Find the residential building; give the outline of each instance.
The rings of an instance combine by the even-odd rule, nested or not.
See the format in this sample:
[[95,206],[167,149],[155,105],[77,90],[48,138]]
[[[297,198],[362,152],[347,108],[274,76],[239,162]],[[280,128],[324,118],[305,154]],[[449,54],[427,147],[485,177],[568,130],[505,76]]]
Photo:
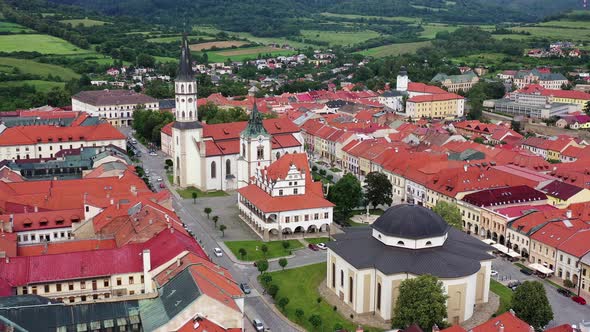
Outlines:
[[286,238],[292,235],[319,234],[329,233],[333,218],[333,204],[324,198],[322,183],[313,181],[309,167],[307,156],[303,153],[292,153],[284,155],[268,166],[257,170],[256,177],[251,184],[238,190],[238,206],[241,218],[260,236],[265,240]]
[[[487,321],[468,330],[471,332],[490,332],[503,331],[534,332],[535,328],[519,318],[515,315],[514,311],[510,309],[509,311],[495,317],[493,317]],[[567,325],[562,325],[562,326],[544,330],[547,332],[574,332],[571,326]],[[454,325],[440,331],[443,332],[465,332],[469,331],[458,325]],[[565,326],[569,327],[569,329],[559,329]]]
[[533,84],[537,84],[541,86],[546,89],[561,89],[562,85],[568,84],[567,78],[560,73],[552,73],[548,71],[536,69],[531,70],[520,70],[514,75],[513,82],[519,90],[528,85]]
[[[457,324],[470,318],[473,314],[475,305],[488,302],[492,255],[487,252],[493,249],[479,240],[449,226],[444,220],[429,209],[415,205],[400,204],[390,208],[372,224],[371,229],[336,236],[336,241],[328,242],[327,288],[340,298],[342,304],[348,307],[358,315],[372,313],[387,321],[393,319],[392,314],[398,298],[400,284],[404,280],[426,274],[437,276],[442,283],[444,291],[449,297],[447,301],[447,321]],[[407,228],[408,221],[412,221],[412,228]]]
[[567,208],[570,204],[586,202],[590,201],[590,190],[568,183],[557,180],[555,180],[550,183],[538,189],[543,192],[548,196],[550,204],[551,204],[559,208]]
[[439,94],[415,96],[408,99],[406,103],[405,115],[412,118],[454,118],[463,116],[464,112],[464,98],[456,94],[450,93]]
[[132,126],[133,114],[134,110],[140,107],[150,110],[158,110],[159,104],[158,100],[143,94],[134,92],[133,90],[95,90],[91,91],[82,91],[72,97],[72,111],[78,111],[85,112],[92,116],[95,116],[106,120],[115,127],[128,126]]
[[479,77],[472,71],[468,71],[459,75],[447,75],[443,73],[439,73],[430,81],[439,83],[450,92],[455,93],[460,91],[465,92],[469,91],[475,83],[479,82]]

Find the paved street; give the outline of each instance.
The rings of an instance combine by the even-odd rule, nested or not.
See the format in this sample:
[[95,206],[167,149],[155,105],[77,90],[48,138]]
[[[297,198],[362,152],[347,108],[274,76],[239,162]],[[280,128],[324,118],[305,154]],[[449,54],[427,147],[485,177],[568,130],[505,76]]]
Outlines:
[[590,320],[590,305],[580,305],[574,302],[569,298],[558,293],[555,287],[535,276],[528,276],[520,272],[519,268],[508,261],[501,258],[496,258],[492,264],[493,268],[498,271],[498,275],[497,280],[504,283],[509,280],[533,280],[542,281],[546,290],[547,296],[554,312],[554,320],[548,325],[551,327],[567,323],[572,324],[577,324],[583,320]]
[[[212,256],[212,249],[216,247],[224,248],[219,243],[229,239],[254,239],[254,233],[245,225],[237,219],[236,196],[197,199],[198,203],[194,205],[192,199],[180,199],[174,195],[173,207],[181,219],[194,234],[206,253],[210,255],[211,260],[215,263],[227,268],[238,283],[247,282],[254,290],[245,300],[246,331],[254,331],[251,324],[251,319],[260,318],[271,331],[297,331],[290,323],[282,319],[261,297],[262,290],[256,279],[258,272],[252,264],[236,264],[232,262],[226,253],[221,257]],[[141,160],[142,168],[150,170],[150,175],[155,174],[161,176],[167,182],[164,166],[165,156],[158,150],[158,156],[150,156],[146,148],[137,143],[137,147],[142,153]],[[305,249],[295,257],[289,260],[289,268],[318,262],[325,261],[325,252],[315,252]],[[220,223],[227,224],[226,238],[221,238],[221,232],[215,230],[213,222],[207,219],[206,215],[202,212],[205,205],[214,209],[212,215],[220,215]],[[281,269],[276,262],[272,262],[270,269],[274,270]],[[121,130],[127,135],[130,130]]]

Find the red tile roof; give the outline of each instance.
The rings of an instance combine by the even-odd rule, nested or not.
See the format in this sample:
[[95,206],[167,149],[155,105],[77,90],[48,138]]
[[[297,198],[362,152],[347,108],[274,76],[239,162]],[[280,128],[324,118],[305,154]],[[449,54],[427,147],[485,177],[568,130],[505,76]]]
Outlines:
[[558,249],[579,258],[590,252],[590,246],[588,245],[590,242],[590,225],[585,224],[585,229],[579,231],[572,235],[558,246]]
[[465,98],[461,96],[453,93],[438,93],[440,94],[426,95],[420,95],[412,97],[407,100],[409,102],[418,103],[429,102],[442,101],[458,99],[463,99]]
[[57,143],[61,141],[65,144],[68,142],[89,141],[114,140],[124,140],[125,136],[121,133],[109,123],[103,123],[93,126],[80,126],[58,127],[49,125],[23,126],[10,127],[4,130],[0,135],[0,146],[5,146],[44,143],[52,142]]
[[566,98],[573,99],[586,100],[590,101],[590,93],[586,93],[582,91],[572,90],[547,89],[537,84],[531,84],[521,89],[517,90],[518,93],[529,94],[536,94],[544,96],[551,96],[559,98]]
[[161,132],[165,134],[165,135],[172,136],[172,125],[175,123],[173,122],[166,124],[163,128],[162,126]]
[[572,326],[569,324],[564,324],[556,327],[550,328],[545,330],[544,332],[574,332],[577,330],[574,330]]
[[491,319],[486,322],[471,329],[470,331],[475,332],[498,332],[499,326],[500,324],[504,326],[504,331],[509,332],[532,332],[534,331],[527,323],[520,319],[510,312],[506,312],[496,317]]
[[84,210],[80,208],[81,209],[73,209],[49,211],[33,212],[18,214],[13,214],[13,231],[17,232],[37,230],[46,229],[71,227],[74,220],[80,221],[84,214]]
[[565,201],[577,194],[585,188],[580,187],[567,183],[560,181],[556,180],[539,189],[543,192],[550,196],[558,198]]
[[447,94],[448,92],[436,86],[428,85],[423,83],[409,82],[408,85],[408,91],[413,92],[423,93],[434,94]]
[[512,186],[500,188],[488,189],[465,195],[462,200],[476,206],[487,206],[512,204],[538,201],[547,199],[547,196],[543,193],[535,189],[525,185],[520,186]]
[[22,245],[17,248],[18,256],[37,256],[55,254],[64,254],[74,252],[108,249],[112,249],[117,247],[116,243],[114,239],[103,239],[99,240],[92,239],[88,240],[77,240],[58,242],[49,242],[45,244],[29,245]]
[[580,230],[588,228],[588,225],[582,221],[577,219],[566,219],[564,220],[553,220],[544,225],[533,234],[531,235],[531,239],[535,240],[549,246],[556,248],[573,235]]
[[498,213],[509,218],[515,218],[520,217],[534,211],[550,211],[557,210],[557,208],[551,205],[547,204],[541,205],[523,205],[507,207],[503,208],[493,209]]

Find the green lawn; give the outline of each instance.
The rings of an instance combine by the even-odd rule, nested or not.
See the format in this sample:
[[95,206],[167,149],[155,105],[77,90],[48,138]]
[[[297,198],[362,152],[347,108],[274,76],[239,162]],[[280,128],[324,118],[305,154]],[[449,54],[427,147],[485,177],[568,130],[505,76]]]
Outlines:
[[177,58],[167,57],[155,56],[154,58],[158,61],[163,63],[168,62],[178,62],[178,60]]
[[[289,302],[283,313],[292,321],[303,327],[308,331],[332,331],[335,324],[340,324],[345,329],[349,331],[354,331],[357,327],[357,325],[349,321],[336,311],[334,311],[332,306],[324,301],[318,304],[316,300],[320,295],[317,289],[321,282],[324,282],[326,277],[326,263],[319,263],[298,268],[269,273],[272,278],[272,284],[276,284],[279,288],[276,300],[284,297],[288,298]],[[320,316],[323,323],[319,329],[315,329],[309,321],[309,317],[314,314]],[[299,321],[295,315],[296,308],[304,310],[304,317]],[[364,326],[365,331],[379,331],[379,329]]]
[[532,37],[540,37],[544,38],[560,40],[585,41],[590,41],[590,27],[587,29],[581,29],[563,28],[544,26],[531,26],[527,27],[518,27],[512,28],[512,30],[519,31],[526,31],[531,33]]
[[0,35],[0,49],[4,52],[16,52],[20,51],[27,52],[38,52],[44,54],[79,54],[91,52],[90,51],[82,49],[62,39],[48,35],[38,34],[19,34],[15,35]]
[[435,39],[437,33],[443,31],[453,32],[454,31],[461,27],[459,26],[453,26],[444,24],[434,23],[428,23],[430,24],[425,24],[422,26],[424,30],[419,35],[420,37],[428,39]]
[[423,41],[421,42],[406,43],[394,44],[386,45],[368,49],[358,52],[359,53],[368,56],[377,57],[375,58],[390,56],[397,56],[403,54],[408,54],[415,53],[419,48],[428,46],[432,43],[429,41]]
[[64,87],[66,83],[62,82],[45,81],[39,80],[25,80],[21,81],[8,81],[0,82],[0,89],[4,87],[12,87],[21,86],[26,84],[35,86],[36,90],[45,92],[49,90],[54,87]]
[[343,171],[338,168],[334,167],[329,170],[336,173]]
[[312,244],[322,243],[326,243],[331,241],[331,239],[327,237],[321,237],[319,238],[305,238],[305,241]]
[[203,197],[216,197],[227,196],[229,195],[225,192],[220,190],[204,192],[194,187],[188,187],[184,189],[178,189],[177,191],[182,198],[188,199],[192,199],[192,193],[195,192],[197,193],[197,199]]
[[[209,62],[224,62],[228,59],[231,59],[233,61],[242,61],[256,59],[260,55],[264,57],[269,56],[274,57],[282,55],[286,56],[295,54],[297,52],[294,51],[279,49],[272,48],[264,46],[257,46],[259,47],[239,48],[210,51],[206,51],[208,58]],[[204,52],[195,52],[193,53],[201,55]]]
[[[291,250],[303,248],[303,244],[297,240],[285,240],[290,244],[289,248],[285,250],[283,247],[283,241],[274,241],[266,242],[253,240],[251,241],[229,241],[225,242],[226,245],[238,259],[242,260],[242,257],[239,252],[239,248],[244,248],[247,253],[243,260],[244,261],[256,261],[264,258],[269,259],[291,255]],[[265,258],[261,248],[264,243],[269,248]]]
[[86,18],[84,19],[73,19],[61,20],[62,23],[66,24],[70,23],[74,27],[79,26],[77,25],[81,24],[85,27],[101,26],[107,24],[107,22],[96,20]]
[[512,305],[512,301],[513,291],[507,287],[498,282],[492,279],[490,285],[490,290],[500,297],[500,305],[496,314],[497,315],[501,314],[509,310]]
[[4,33],[8,32],[11,33],[32,32],[33,30],[18,24],[9,22],[0,22],[0,32]]
[[360,43],[380,36],[380,34],[376,32],[371,30],[349,31],[333,31],[311,30],[301,30],[302,37],[306,39],[319,41],[328,43],[332,46],[337,45],[352,45]]
[[61,77],[64,80],[76,79],[80,77],[80,75],[70,69],[51,64],[40,63],[32,60],[11,58],[7,57],[0,57],[0,72],[12,72],[14,68],[18,68],[22,73],[33,74],[44,76],[50,74]]

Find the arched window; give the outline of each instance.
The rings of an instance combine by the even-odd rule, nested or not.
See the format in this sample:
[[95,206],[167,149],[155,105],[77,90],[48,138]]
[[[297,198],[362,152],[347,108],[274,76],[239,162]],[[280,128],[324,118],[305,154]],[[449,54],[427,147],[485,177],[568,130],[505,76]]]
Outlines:
[[189,111],[189,118],[192,118],[192,111]]
[[211,178],[216,178],[216,164],[214,160],[212,163],[211,161],[211,168],[210,172],[211,174]]
[[380,310],[381,308],[381,283],[378,283],[377,286],[377,305],[377,310]]
[[246,147],[244,143],[242,145],[242,156],[245,157],[246,157]]
[[226,176],[229,176],[231,173],[231,163],[229,159],[227,159],[226,162]]
[[341,270],[340,277],[340,284],[342,288],[344,285],[344,275],[343,270]]
[[259,160],[264,159],[264,147],[262,146],[258,146],[257,151],[257,159]]
[[398,245],[404,246],[406,244],[402,241],[398,241],[397,244]]
[[184,93],[184,86],[185,85],[181,84],[181,93]]
[[182,111],[182,116],[181,116],[184,120],[185,116],[185,113],[186,112]]
[[332,263],[332,288],[335,288],[336,282],[335,280],[336,276],[336,270],[335,263]]
[[426,244],[427,245],[432,245],[431,241],[427,241]]
[[280,152],[277,152],[276,155],[276,159],[279,159],[280,157]]
[[[189,93],[192,93],[192,84],[190,84],[189,83],[188,88]],[[190,103],[192,99],[189,99],[189,101]]]
[[177,170],[181,169],[180,168],[180,161],[178,156],[176,162]]

